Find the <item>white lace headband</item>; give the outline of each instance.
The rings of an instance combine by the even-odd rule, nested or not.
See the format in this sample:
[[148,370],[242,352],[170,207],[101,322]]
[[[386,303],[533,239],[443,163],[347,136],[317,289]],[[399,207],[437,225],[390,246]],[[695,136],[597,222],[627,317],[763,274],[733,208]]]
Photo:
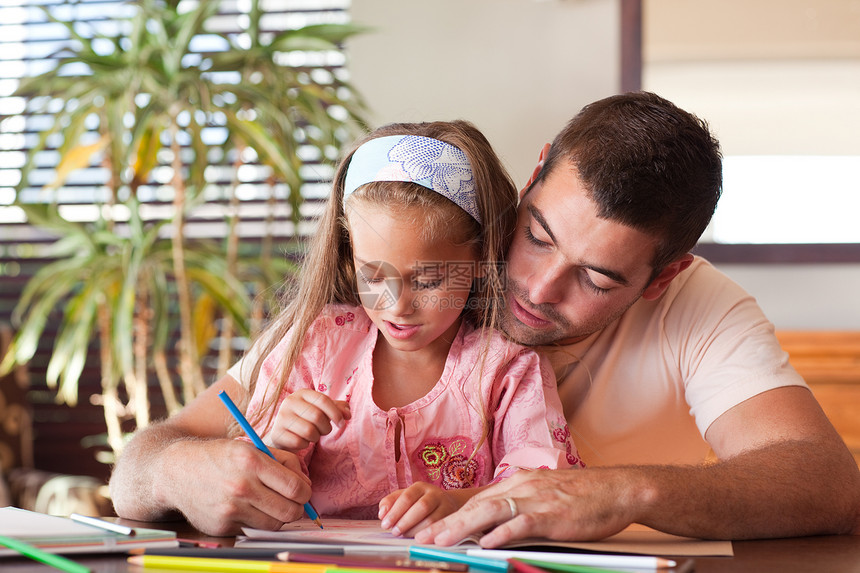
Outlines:
[[345,180],[344,200],[360,186],[376,181],[404,181],[417,183],[442,195],[456,204],[481,224],[481,219],[476,200],[474,180],[471,166],[465,153],[457,147],[436,139],[420,136],[399,135],[374,138],[361,145],[352,155]]

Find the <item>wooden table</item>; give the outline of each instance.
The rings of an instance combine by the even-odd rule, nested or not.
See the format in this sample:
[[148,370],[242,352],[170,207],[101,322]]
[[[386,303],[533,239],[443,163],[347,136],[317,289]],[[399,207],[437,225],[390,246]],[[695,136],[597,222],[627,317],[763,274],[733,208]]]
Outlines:
[[[746,541],[733,542],[734,557],[696,557],[693,561],[691,570],[688,565],[683,568],[684,573],[691,571],[702,573],[771,573],[813,572],[818,573],[860,573],[860,536],[822,536],[800,538]],[[137,573],[155,571],[127,565],[125,553],[69,557],[91,568],[94,573],[124,573],[129,571]],[[135,527],[146,527],[176,531],[180,538],[200,540],[219,543],[223,546],[233,546],[233,537],[213,537],[202,535],[184,522],[162,522],[156,523],[115,520],[119,523]],[[0,570],[4,573],[46,573],[53,570],[44,565],[28,560],[2,558],[0,562]]]

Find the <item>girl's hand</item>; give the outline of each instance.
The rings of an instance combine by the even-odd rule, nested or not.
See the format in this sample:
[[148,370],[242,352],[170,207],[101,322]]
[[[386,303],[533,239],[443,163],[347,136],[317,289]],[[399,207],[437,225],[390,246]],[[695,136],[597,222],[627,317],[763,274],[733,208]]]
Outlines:
[[417,532],[458,510],[469,499],[484,488],[474,488],[454,490],[445,490],[435,485],[423,482],[416,482],[407,488],[395,491],[382,499],[379,504],[379,517],[382,521],[381,525],[385,529],[390,529],[393,534],[411,537]]
[[332,430],[332,424],[338,424],[350,418],[350,408],[347,402],[333,400],[324,394],[310,389],[301,389],[286,397],[280,405],[269,439],[276,448],[291,451],[298,451],[317,441]]

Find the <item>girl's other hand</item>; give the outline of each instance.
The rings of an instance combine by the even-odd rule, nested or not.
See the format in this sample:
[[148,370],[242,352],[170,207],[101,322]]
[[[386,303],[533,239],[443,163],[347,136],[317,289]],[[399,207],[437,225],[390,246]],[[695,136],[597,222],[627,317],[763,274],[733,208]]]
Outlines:
[[298,451],[317,441],[332,430],[332,424],[336,425],[350,418],[350,408],[347,402],[333,400],[324,394],[310,389],[301,389],[286,397],[280,405],[273,428],[268,437],[276,448],[291,451]]
[[390,529],[394,535],[411,537],[419,531],[459,509],[469,499],[483,488],[474,488],[455,490],[445,490],[435,485],[418,481],[407,488],[395,491],[383,498],[379,504],[379,517],[382,521],[381,525],[385,529]]

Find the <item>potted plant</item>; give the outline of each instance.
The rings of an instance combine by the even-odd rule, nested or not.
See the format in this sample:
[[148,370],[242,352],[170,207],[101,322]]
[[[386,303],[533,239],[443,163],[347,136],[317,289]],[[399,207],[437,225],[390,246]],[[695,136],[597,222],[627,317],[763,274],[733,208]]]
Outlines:
[[[217,244],[185,237],[188,213],[206,201],[206,168],[213,151],[234,158],[230,166],[237,171],[250,156],[267,170],[268,185],[287,184],[294,220],[300,216],[302,150],[316,149],[321,157],[333,160],[341,144],[363,126],[364,107],[354,89],[331,74],[321,79],[281,62],[284,54],[294,50],[330,50],[359,29],[350,25],[316,25],[269,35],[261,33],[259,0],[253,0],[242,45],[232,36],[207,31],[206,25],[219,3],[199,2],[189,10],[177,0],[141,0],[113,36],[82,31],[72,22],[64,22],[72,41],[53,70],[21,81],[16,94],[28,100],[28,110],[53,116],[52,127],[42,132],[23,169],[16,202],[31,223],[46,228],[59,237],[52,247],[54,261],[44,266],[27,284],[16,309],[17,333],[0,366],[1,373],[31,359],[51,313],[60,306],[63,317],[47,370],[47,383],[57,389],[57,399],[73,406],[78,400],[78,384],[92,341],[98,341],[102,402],[111,452],[120,453],[124,439],[122,421],[133,416],[136,428],[149,424],[148,380],[153,372],[170,412],[205,389],[199,358],[208,346],[217,317],[227,332],[220,337],[229,343],[232,330],[249,333],[255,283],[263,293],[289,269],[287,262],[273,256],[270,236],[250,261],[240,258],[235,211],[228,219],[229,235]],[[60,155],[55,181],[42,190],[47,197],[62,187],[70,172],[98,164],[107,174],[98,217],[91,224],[66,220],[57,202],[26,203],[19,198],[38,155],[55,146]],[[141,196],[156,169],[171,171],[172,212],[159,220],[145,216]],[[203,34],[221,39],[222,49],[202,56],[190,50],[193,39]],[[178,331],[178,371],[172,370],[166,356],[171,331]],[[203,134],[214,127],[226,135],[214,144]],[[232,360],[228,346],[221,353],[222,368]],[[178,325],[171,321],[170,304],[178,306]],[[83,65],[87,73],[69,73]],[[238,202],[233,188],[231,204]]]

